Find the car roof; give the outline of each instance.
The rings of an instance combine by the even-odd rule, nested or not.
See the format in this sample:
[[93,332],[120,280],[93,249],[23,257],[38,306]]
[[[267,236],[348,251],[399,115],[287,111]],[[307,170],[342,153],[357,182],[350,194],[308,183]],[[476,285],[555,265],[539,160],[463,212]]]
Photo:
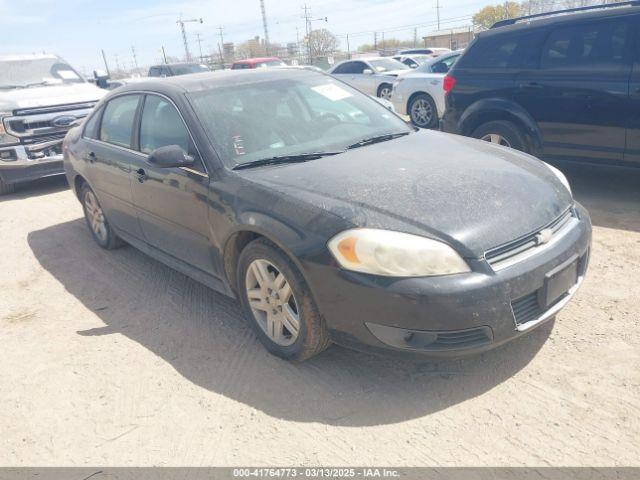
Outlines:
[[247,63],[251,64],[264,62],[269,61],[280,61],[280,59],[276,57],[257,57],[255,58],[251,58],[240,60],[235,61],[234,64],[238,64]]
[[556,13],[550,12],[548,17],[535,18],[527,20],[526,18],[521,21],[514,19],[516,22],[510,25],[500,26],[487,30],[478,34],[480,38],[512,32],[516,32],[535,28],[539,28],[576,22],[619,17],[623,16],[640,14],[640,6],[623,6],[603,10],[599,10],[571,13]]
[[165,66],[166,67],[189,66],[199,66],[202,64],[195,62],[178,62],[174,63],[162,64],[153,65],[149,68],[154,68],[161,67]]
[[182,94],[188,92],[194,92],[226,87],[236,85],[244,85],[273,80],[304,78],[327,74],[305,69],[290,69],[281,68],[277,69],[229,70],[192,74],[162,78],[150,78],[140,82],[127,84],[119,89],[118,94],[130,91],[156,92],[168,95]]

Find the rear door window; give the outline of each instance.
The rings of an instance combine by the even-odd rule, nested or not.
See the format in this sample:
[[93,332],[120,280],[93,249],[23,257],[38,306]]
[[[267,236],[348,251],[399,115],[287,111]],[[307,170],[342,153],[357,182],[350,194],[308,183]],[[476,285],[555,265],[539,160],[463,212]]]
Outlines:
[[176,108],[168,101],[161,97],[154,95],[148,95],[146,98],[141,118],[140,133],[140,149],[143,153],[148,154],[161,147],[176,145],[181,147],[185,153],[189,153],[189,134]]
[[136,112],[141,95],[127,95],[113,99],[106,105],[101,124],[100,133],[100,140],[118,146],[128,148],[132,148],[132,135]]
[[625,20],[620,21],[602,22],[565,27],[555,29],[549,36],[542,51],[541,68],[546,70],[561,69],[577,69],[600,70],[623,69],[630,64],[632,37],[631,27]]
[[540,45],[542,41],[541,33],[537,31],[530,31],[525,33],[492,35],[485,38],[481,37],[474,43],[470,50],[460,61],[460,67],[467,68],[497,69],[518,68],[529,66],[539,58]]

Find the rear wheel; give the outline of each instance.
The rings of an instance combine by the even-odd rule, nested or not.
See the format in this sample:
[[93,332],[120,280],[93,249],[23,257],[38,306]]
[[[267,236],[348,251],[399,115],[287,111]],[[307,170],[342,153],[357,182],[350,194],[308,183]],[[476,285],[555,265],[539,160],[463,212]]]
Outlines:
[[438,121],[437,109],[434,101],[428,94],[418,94],[410,101],[408,111],[409,111],[409,115],[413,124],[420,128],[433,128],[437,127]]
[[85,182],[80,189],[80,197],[85,215],[85,219],[95,241],[103,248],[109,250],[123,246],[124,242],[117,236],[109,224],[105,216],[101,206],[95,194]]
[[1,177],[0,179],[0,195],[10,194],[15,192],[15,184],[11,183],[4,182]]
[[241,253],[238,266],[238,292],[245,313],[258,337],[268,351],[277,356],[288,360],[303,361],[320,353],[328,347],[330,343],[328,332],[324,321],[320,314],[304,279],[292,261],[270,242],[265,239],[259,239],[249,244]]
[[472,133],[472,137],[495,144],[507,147],[526,152],[529,150],[524,132],[514,123],[507,121],[492,121],[484,124],[479,127]]
[[391,84],[383,83],[378,89],[377,96],[380,98],[390,101],[392,96],[392,86]]

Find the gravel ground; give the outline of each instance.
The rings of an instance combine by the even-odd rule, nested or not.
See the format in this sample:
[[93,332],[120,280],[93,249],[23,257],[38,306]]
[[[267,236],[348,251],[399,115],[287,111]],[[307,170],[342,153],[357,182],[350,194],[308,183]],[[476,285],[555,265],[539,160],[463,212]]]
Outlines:
[[14,195],[0,198],[0,237],[4,247],[0,262],[0,464],[42,466],[280,465],[497,466],[640,466],[640,172],[608,171],[582,167],[566,167],[577,196],[593,214],[594,240],[590,273],[578,295],[554,322],[503,348],[471,359],[452,361],[375,357],[335,347],[303,365],[288,364],[268,355],[245,324],[236,304],[129,247],[109,253],[95,246],[81,217],[81,207],[61,179],[51,179],[23,187]]

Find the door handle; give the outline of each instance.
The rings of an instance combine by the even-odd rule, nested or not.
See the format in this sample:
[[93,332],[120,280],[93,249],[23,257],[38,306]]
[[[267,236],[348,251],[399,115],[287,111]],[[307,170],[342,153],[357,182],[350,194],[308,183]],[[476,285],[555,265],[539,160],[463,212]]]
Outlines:
[[91,163],[94,163],[96,160],[96,156],[95,152],[89,152],[87,156],[87,160]]
[[138,176],[138,180],[141,184],[142,183],[148,178],[144,169],[141,168],[137,170],[136,173]]

